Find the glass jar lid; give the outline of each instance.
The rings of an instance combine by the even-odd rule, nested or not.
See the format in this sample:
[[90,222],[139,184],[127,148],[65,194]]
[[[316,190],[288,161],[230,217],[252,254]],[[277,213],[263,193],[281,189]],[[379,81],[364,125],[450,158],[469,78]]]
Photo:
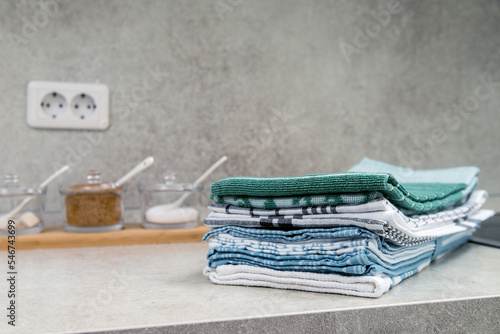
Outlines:
[[20,182],[19,177],[16,173],[9,173],[4,176],[4,182],[0,189],[0,196],[24,196],[22,195],[29,196],[38,195],[43,191],[38,187],[29,187],[25,185]]
[[193,184],[187,183],[180,183],[176,181],[176,174],[172,171],[167,171],[164,175],[162,182],[143,185],[139,186],[141,191],[158,191],[156,192],[165,191],[178,191],[176,192],[185,191],[197,191],[198,189]]
[[86,179],[88,183],[76,184],[71,186],[66,189],[60,191],[64,193],[71,193],[94,192],[106,192],[110,191],[117,192],[121,191],[125,188],[122,186],[117,188],[113,182],[102,182],[101,177],[100,171],[96,170],[89,170]]

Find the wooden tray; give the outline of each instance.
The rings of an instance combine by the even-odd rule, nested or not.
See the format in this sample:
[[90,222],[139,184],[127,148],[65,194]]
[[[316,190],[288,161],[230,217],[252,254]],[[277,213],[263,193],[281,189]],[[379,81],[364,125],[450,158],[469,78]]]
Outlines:
[[[62,227],[46,227],[43,232],[29,235],[16,235],[15,246],[16,250],[31,249],[54,248],[91,247],[106,246],[129,245],[169,243],[192,242],[200,242],[203,236],[210,228],[202,225],[195,228],[155,230],[142,228],[141,224],[125,224],[125,228],[119,231],[95,233],[73,233],[65,232]],[[0,250],[7,250],[7,235],[0,238]]]

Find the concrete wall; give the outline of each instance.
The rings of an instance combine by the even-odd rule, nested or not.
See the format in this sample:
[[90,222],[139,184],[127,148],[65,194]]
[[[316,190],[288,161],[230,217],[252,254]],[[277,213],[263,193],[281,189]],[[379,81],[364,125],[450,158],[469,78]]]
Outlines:
[[[58,165],[69,162],[75,169],[68,179],[74,182],[81,181],[89,168],[100,168],[106,180],[116,179],[147,155],[154,155],[158,163],[140,179],[160,178],[165,170],[176,170],[180,179],[192,180],[222,155],[227,154],[230,159],[209,181],[232,175],[278,176],[345,171],[364,156],[416,168],[435,168],[477,164],[482,170],[480,185],[491,193],[500,193],[499,106],[500,100],[500,5],[498,1],[276,1],[224,0],[198,1],[41,1],[49,6],[42,7],[38,1],[10,1],[0,2],[0,112],[2,173],[16,171],[29,183],[38,183]],[[103,132],[44,130],[29,128],[25,122],[26,86],[30,80],[97,82],[108,84],[111,94],[111,127]],[[159,85],[140,96],[143,79],[154,71]],[[138,179],[130,184],[127,206],[139,205],[135,187]],[[57,209],[57,197],[53,186],[48,208]]]

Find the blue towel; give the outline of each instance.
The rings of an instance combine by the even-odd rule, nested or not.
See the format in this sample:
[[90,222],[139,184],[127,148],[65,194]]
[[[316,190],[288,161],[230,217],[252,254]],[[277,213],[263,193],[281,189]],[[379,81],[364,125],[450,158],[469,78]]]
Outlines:
[[[337,273],[353,275],[368,275],[401,276],[408,272],[413,272],[419,267],[466,242],[470,239],[473,229],[460,233],[440,238],[418,246],[396,248],[384,242],[377,235],[373,235],[369,238],[364,237],[357,243],[376,243],[380,251],[379,255],[369,247],[357,246],[352,252],[344,253],[339,251],[323,252],[314,249],[314,245],[300,245],[305,254],[293,254],[287,255],[286,251],[279,255],[271,252],[248,250],[243,247],[229,246],[212,246],[207,257],[209,261],[208,266],[214,268],[223,265],[244,265],[257,266],[277,270],[310,272],[317,273]],[[332,240],[323,244],[325,248],[336,242]],[[345,240],[345,245],[349,246],[349,241]],[[418,252],[419,247],[425,251]],[[272,241],[267,243],[272,246]]]

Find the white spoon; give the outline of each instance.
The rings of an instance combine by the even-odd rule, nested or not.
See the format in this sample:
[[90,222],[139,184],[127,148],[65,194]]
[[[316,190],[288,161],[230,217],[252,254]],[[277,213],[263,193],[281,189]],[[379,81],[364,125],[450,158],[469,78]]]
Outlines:
[[[1,216],[0,217],[0,229],[6,229],[9,221],[12,217],[16,216],[29,202],[35,198],[35,196],[29,196],[24,199],[18,206],[9,212]],[[39,186],[40,189],[44,189],[47,185],[58,177],[62,174],[69,170],[70,167],[67,165],[61,168],[50,176],[43,182]]]
[[[174,202],[162,205],[154,206],[148,209],[146,213],[146,217],[157,217],[163,213],[174,210],[181,206],[182,204],[191,193],[189,192],[184,194],[178,199]],[[227,160],[227,156],[223,156],[197,179],[193,184],[196,187],[203,181],[217,168]]]
[[151,166],[154,162],[154,158],[151,156],[144,160],[135,167],[125,175],[117,181],[114,184],[115,187],[119,187],[121,186],[133,177],[147,168]]

